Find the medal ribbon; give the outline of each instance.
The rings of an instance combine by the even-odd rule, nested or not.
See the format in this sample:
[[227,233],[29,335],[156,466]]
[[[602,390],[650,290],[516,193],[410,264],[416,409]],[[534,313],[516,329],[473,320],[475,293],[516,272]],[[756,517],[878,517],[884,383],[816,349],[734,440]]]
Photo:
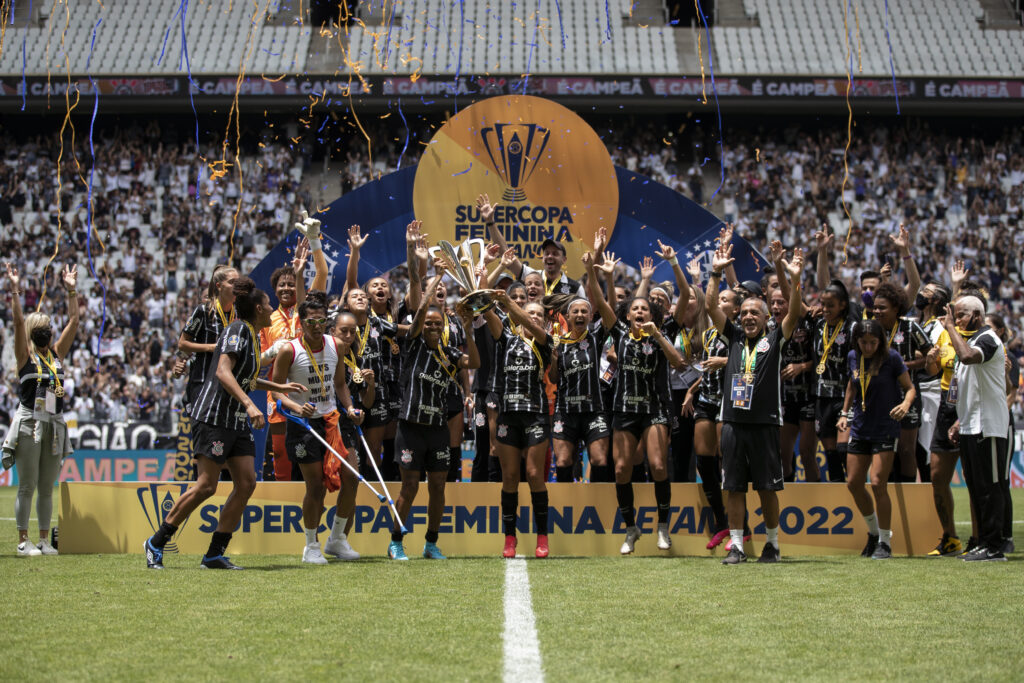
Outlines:
[[215,299],[215,308],[222,322],[223,327],[227,327],[229,323],[235,321],[235,312],[233,308],[232,309],[229,316],[225,314],[220,302],[219,299]]
[[358,338],[359,343],[357,353],[358,356],[362,357],[366,345],[370,334],[370,321],[368,319],[363,329]]
[[864,358],[861,354],[859,362],[859,379],[862,395],[862,411],[866,411],[866,393],[870,384],[871,378],[869,374],[865,370]]
[[455,371],[454,366],[444,353],[440,344],[437,349],[432,354],[437,361],[452,380],[455,380]]
[[285,324],[287,332],[287,339],[292,339],[296,336],[297,320],[294,311],[294,306],[291,312],[288,312],[283,306],[279,306],[278,311],[281,315]]
[[[316,360],[312,351],[306,341],[304,335],[302,338],[302,345],[308,356],[311,364],[319,381],[322,388],[325,387],[324,373],[321,369]],[[325,340],[321,340],[325,344]],[[326,362],[325,360],[324,366],[326,366]]]
[[47,348],[47,355],[45,359],[38,353],[34,354],[37,360],[36,367],[37,375],[43,375],[40,363],[46,366],[51,376],[51,383],[56,390],[62,388],[62,383],[58,375],[55,362],[53,358],[51,350]]
[[551,282],[550,286],[547,281],[546,273],[542,272],[542,281],[544,285],[545,291],[545,295],[551,295],[556,287],[561,281],[561,277],[557,278]]
[[692,357],[692,339],[697,329],[692,329],[688,332],[680,331],[680,332],[677,338],[677,347],[681,347],[684,352],[684,356],[687,360]]
[[710,356],[711,351],[711,347],[714,343],[715,339],[717,338],[718,332],[717,328],[711,326],[705,333],[703,341],[703,347],[706,354]]
[[343,358],[343,362],[349,367],[353,370],[353,379],[361,372],[356,361],[355,356],[352,350],[350,349],[348,354]]
[[898,331],[899,325],[899,321],[897,320],[892,329],[888,337],[888,344],[891,349],[891,347],[894,339]]
[[763,337],[761,337],[755,343],[752,351],[749,345],[749,340],[745,341],[742,358],[742,362],[744,366],[744,375],[747,376],[753,375],[756,366],[757,358],[757,345]]
[[826,321],[823,327],[823,350],[821,359],[821,363],[825,362],[829,354],[830,349],[834,344],[842,328],[842,323],[837,323],[833,334],[829,335],[828,324]]
[[520,339],[530,347],[534,354],[537,359],[539,368],[538,373],[539,376],[542,377],[544,373],[544,364],[541,356],[535,344],[534,340],[527,340],[520,336]]
[[252,378],[258,378],[261,370],[261,359],[258,350],[260,346],[256,330],[253,325],[246,321],[243,321],[251,334],[255,359],[255,373]]
[[561,342],[567,345],[579,343],[587,337],[589,333],[589,329],[587,329],[578,339],[574,339],[570,336],[565,336],[561,337]]

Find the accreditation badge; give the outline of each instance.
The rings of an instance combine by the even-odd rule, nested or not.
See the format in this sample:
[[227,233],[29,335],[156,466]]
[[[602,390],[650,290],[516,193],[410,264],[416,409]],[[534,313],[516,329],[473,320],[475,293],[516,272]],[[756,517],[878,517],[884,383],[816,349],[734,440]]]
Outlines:
[[747,410],[751,407],[753,388],[753,381],[750,381],[746,375],[742,374],[733,374],[731,382],[731,400],[734,408]]

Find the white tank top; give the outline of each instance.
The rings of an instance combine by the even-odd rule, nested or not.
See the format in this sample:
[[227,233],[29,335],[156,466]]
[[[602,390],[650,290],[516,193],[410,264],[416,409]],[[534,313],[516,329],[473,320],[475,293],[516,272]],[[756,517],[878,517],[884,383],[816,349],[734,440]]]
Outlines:
[[316,417],[322,417],[336,410],[334,386],[334,377],[338,362],[338,354],[334,337],[330,335],[324,335],[322,348],[311,356],[318,366],[319,372],[314,367],[303,343],[303,337],[289,341],[293,352],[293,360],[288,375],[288,381],[301,383],[310,389],[306,392],[298,392],[290,394],[290,398],[298,404],[313,403],[316,407]]

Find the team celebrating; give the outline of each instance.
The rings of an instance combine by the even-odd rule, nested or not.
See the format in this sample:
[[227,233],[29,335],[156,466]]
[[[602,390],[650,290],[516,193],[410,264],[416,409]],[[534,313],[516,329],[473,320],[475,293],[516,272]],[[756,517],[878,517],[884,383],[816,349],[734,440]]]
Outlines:
[[[780,560],[778,491],[795,476],[796,442],[806,482],[822,480],[815,448],[820,441],[828,481],[844,482],[869,531],[862,555],[878,560],[892,557],[893,513],[887,483],[930,480],[942,537],[930,555],[999,562],[1013,549],[1009,473],[1013,401],[1020,376],[1016,361],[1003,347],[1009,335],[1000,317],[986,314],[987,294],[957,262],[950,283],[921,281],[912,257],[910,234],[902,227],[889,241],[902,259],[906,285],[895,283],[892,265],[860,274],[859,301],[853,302],[846,284],[828,274],[833,236],[826,227],[815,235],[817,297],[804,298],[804,250],[769,244],[770,264],[760,282],[738,282],[733,266],[731,225],[721,230],[705,287],[698,259],[682,267],[674,248],[660,243],[654,256],[671,264],[675,282],[653,283],[654,258],[640,262],[641,283],[631,292],[616,284],[617,261],[601,228],[582,260],[584,283],[567,276],[565,245],[545,239],[541,271],[522,264],[494,224],[494,204],[483,194],[476,201],[491,240],[475,273],[480,290],[449,306],[450,281],[416,220],[405,230],[409,289],[400,302],[383,276],[358,283],[360,248],[368,238],[352,225],[344,291],[335,305],[324,291],[329,276],[318,221],[303,214],[294,259],[271,275],[277,309],[251,279],[224,265],[213,270],[205,302],[193,312],[179,338],[177,372],[188,376],[183,404],[192,422],[195,480],[144,545],[148,568],[162,569],[164,549],[184,520],[228,477],[233,484],[201,565],[206,568],[239,569],[224,553],[256,484],[253,430],[270,427],[267,479],[303,481],[304,564],[360,558],[349,542],[358,485],[366,485],[393,510],[388,558],[406,561],[404,522],[425,479],[429,500],[423,557],[445,559],[438,542],[447,481],[460,480],[464,415],[470,415],[477,442],[473,481],[501,481],[502,556],[516,557],[520,482],[528,482],[539,558],[549,556],[547,475],[553,461],[557,481],[612,482],[625,533],[620,552],[630,555],[640,540],[632,483],[651,480],[657,505],[657,548],[670,549],[671,482],[700,480],[714,519],[708,550],[726,542],[725,565],[745,562],[744,542],[750,540],[745,493],[752,484],[760,499],[766,535],[759,562]],[[78,322],[77,310],[55,344],[45,314],[21,315],[18,273],[8,265],[7,278],[14,296],[15,349],[21,381],[19,423],[3,449],[18,452],[18,465],[67,448],[61,362]],[[972,535],[964,544],[956,532],[950,483],[959,457],[971,498]],[[28,501],[18,497],[19,554],[57,553],[47,544],[27,541]],[[318,533],[328,491],[338,492],[329,536],[321,548]],[[257,388],[268,391],[267,413],[248,396]],[[73,294],[77,272],[68,268],[62,281]],[[305,271],[311,255],[315,273],[307,293]],[[384,481],[402,482],[394,502]],[[40,529],[51,506],[39,500]]]

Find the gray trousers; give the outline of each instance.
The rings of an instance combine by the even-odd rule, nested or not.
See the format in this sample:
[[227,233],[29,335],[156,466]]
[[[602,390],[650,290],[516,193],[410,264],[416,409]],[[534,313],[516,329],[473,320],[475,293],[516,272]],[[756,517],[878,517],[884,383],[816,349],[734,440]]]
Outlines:
[[33,493],[38,492],[36,507],[39,529],[44,532],[50,529],[54,488],[61,469],[61,456],[53,454],[54,423],[40,423],[41,439],[37,444],[31,434],[20,434],[15,452],[15,465],[18,473],[19,487],[15,505],[15,515],[18,530],[28,530]]

